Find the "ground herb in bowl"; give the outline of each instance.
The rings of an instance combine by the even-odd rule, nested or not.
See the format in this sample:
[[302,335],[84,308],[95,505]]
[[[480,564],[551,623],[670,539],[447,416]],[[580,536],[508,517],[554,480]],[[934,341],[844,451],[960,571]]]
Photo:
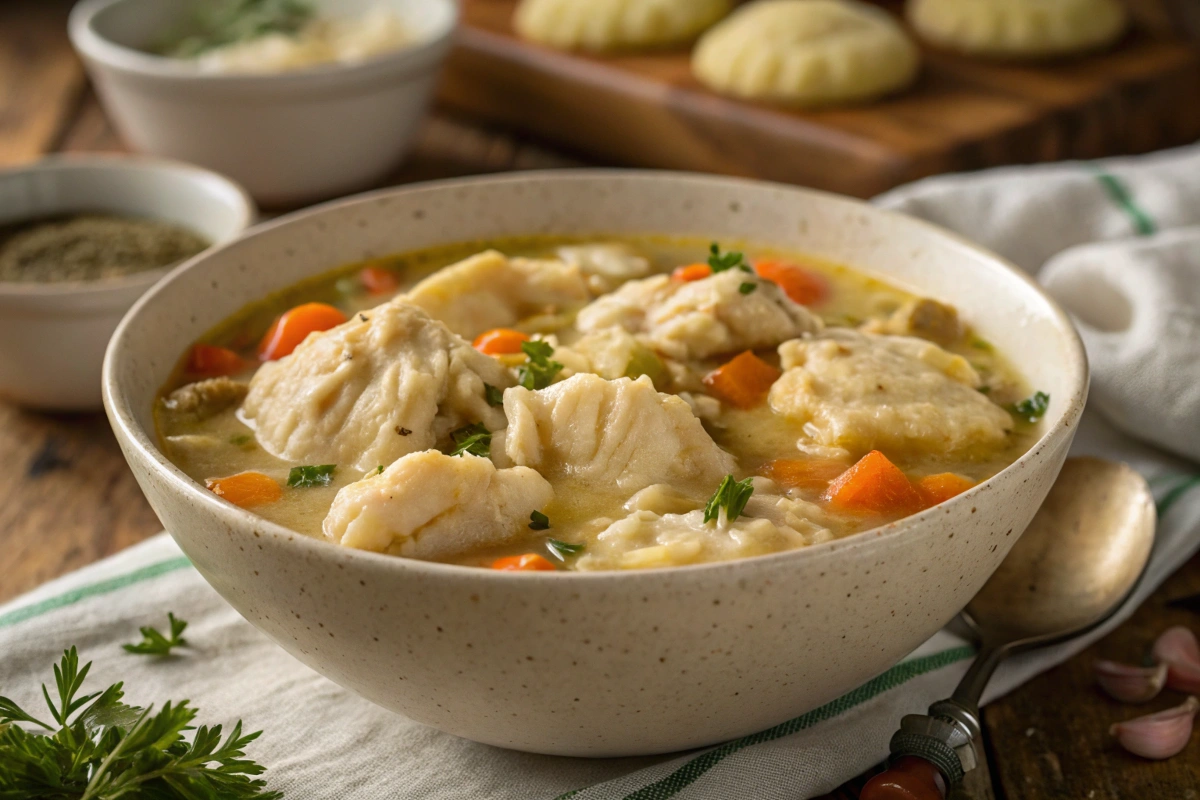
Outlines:
[[0,282],[45,283],[94,280],[121,276],[168,266],[198,253],[210,246],[207,241],[182,226],[158,220],[89,213],[20,221],[0,226]]

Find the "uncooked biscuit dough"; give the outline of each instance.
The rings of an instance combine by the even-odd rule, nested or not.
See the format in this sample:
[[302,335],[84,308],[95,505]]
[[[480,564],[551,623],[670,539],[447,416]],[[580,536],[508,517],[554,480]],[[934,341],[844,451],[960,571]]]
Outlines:
[[900,89],[912,83],[920,66],[917,48],[891,16],[880,9],[854,0],[759,0],[739,10],[702,37],[693,54],[693,72],[702,83],[716,91],[735,96],[802,106],[819,106],[868,100]]
[[688,42],[726,15],[731,10],[731,0],[522,0],[514,16],[514,26],[521,37],[558,48],[570,50],[578,49],[598,51],[652,49]]
[[921,36],[932,43],[969,54],[1009,58],[1041,58],[1084,52],[1101,48],[1115,41],[1126,28],[1126,11],[1120,0],[909,0],[906,13],[912,25]]

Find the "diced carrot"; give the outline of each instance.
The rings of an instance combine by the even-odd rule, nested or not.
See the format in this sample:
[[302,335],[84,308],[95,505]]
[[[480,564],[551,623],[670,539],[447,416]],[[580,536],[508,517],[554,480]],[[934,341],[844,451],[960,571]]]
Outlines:
[[974,487],[976,483],[968,478],[952,473],[941,473],[923,477],[917,481],[917,488],[924,497],[926,507],[931,507],[946,501]]
[[246,508],[272,503],[282,499],[282,489],[278,482],[260,472],[249,471],[222,478],[210,479],[206,481],[206,487],[215,494],[236,505]]
[[807,306],[817,305],[827,298],[830,290],[828,281],[822,276],[800,266],[776,260],[765,259],[755,263],[755,272],[762,278],[778,285],[790,299],[799,304]]
[[399,287],[399,279],[394,271],[383,267],[371,265],[362,269],[359,274],[360,282],[369,294],[376,295],[394,293]]
[[892,516],[913,514],[924,507],[924,499],[905,474],[879,451],[871,451],[831,483],[824,496],[831,506],[840,510]]
[[186,369],[189,374],[197,376],[216,377],[234,375],[244,371],[247,367],[246,361],[234,351],[226,348],[204,344],[195,344],[189,354]]
[[529,341],[531,337],[523,332],[505,328],[497,328],[482,333],[473,341],[473,347],[483,353],[489,355],[500,355],[517,354],[522,352],[521,347],[522,343]]
[[727,404],[742,409],[753,408],[763,402],[771,386],[783,374],[780,370],[759,358],[752,351],[745,351],[704,377],[703,382],[716,397]]
[[507,571],[555,571],[556,567],[542,556],[534,553],[529,553],[520,555],[500,558],[493,562],[491,566],[492,569]]
[[681,266],[673,271],[671,276],[673,280],[688,282],[700,280],[708,277],[712,275],[712,269],[708,264],[696,263],[691,265]]
[[815,458],[806,460],[792,459],[777,459],[767,463],[760,471],[763,476],[771,479],[785,487],[804,489],[823,492],[833,480],[844,473],[848,467],[844,462],[834,459]]
[[347,318],[341,311],[330,305],[322,303],[307,303],[295,307],[286,312],[277,319],[260,342],[258,350],[260,359],[267,361],[282,358],[292,353],[304,340],[309,334],[328,330],[346,322]]

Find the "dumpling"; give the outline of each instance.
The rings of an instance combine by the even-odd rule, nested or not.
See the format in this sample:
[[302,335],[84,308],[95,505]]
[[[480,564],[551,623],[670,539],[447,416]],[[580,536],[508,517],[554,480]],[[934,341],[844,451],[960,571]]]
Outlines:
[[919,69],[919,51],[888,12],[855,0],[760,0],[745,6],[703,36],[693,54],[692,67],[697,80],[716,91],[744,98],[807,106],[834,104],[867,100],[901,89],[913,81]]
[[504,389],[514,381],[499,362],[476,351],[470,344],[401,298],[380,306],[326,332],[309,336],[290,356],[263,365],[253,378],[239,416],[256,430],[258,443],[271,454],[294,463],[348,465],[364,471],[387,465],[409,453],[429,449],[448,441],[451,430],[480,421],[490,429],[504,428],[504,413],[486,402],[485,383]]
[[404,298],[444,324],[453,332],[469,340],[490,329],[511,326],[530,316],[582,306],[592,298],[579,265],[555,260],[508,258],[500,252],[489,250],[438,271],[416,285]]
[[405,455],[379,474],[373,474],[339,490],[322,527],[327,538],[344,546],[422,559],[445,558],[477,548],[501,545],[527,533],[531,513],[546,506],[553,499],[553,488],[536,471],[523,467],[497,469],[489,459],[469,455],[454,457],[432,450]]
[[908,0],[907,15],[910,23],[922,37],[935,44],[970,54],[1010,58],[1040,58],[1089,51],[1109,45],[1123,33],[1128,18],[1122,0]]
[[599,243],[597,244],[564,246],[557,249],[557,255],[565,262],[578,265],[585,275],[589,287],[594,295],[600,295],[614,290],[627,281],[648,276],[651,272],[651,262],[628,245],[621,243]]
[[612,327],[584,335],[569,346],[556,347],[554,357],[566,365],[571,373],[590,372],[607,379],[615,379],[623,377],[634,378],[646,375],[660,388],[669,377],[664,363],[654,352],[623,328]]
[[579,49],[599,51],[656,48],[688,42],[727,14],[731,7],[731,0],[522,0],[514,15],[514,26],[521,37],[562,49]]
[[504,457],[513,464],[532,467],[553,482],[564,479],[607,494],[615,489],[627,495],[656,483],[693,484],[716,487],[723,476],[733,471],[734,459],[715,444],[685,401],[674,396],[658,393],[649,378],[608,380],[584,372],[546,389],[532,391],[517,386],[504,392],[504,406],[509,428],[492,441],[493,457],[497,457],[497,442],[502,439]]
[[772,410],[802,424],[811,443],[861,453],[874,449],[896,452],[960,454],[1002,446],[1013,424],[1009,414],[976,390],[980,378],[964,359],[922,339],[868,334],[833,328],[817,339],[788,341],[779,348],[784,374],[772,387],[768,398]]
[[[678,360],[700,359],[719,354],[764,347],[773,347],[789,339],[821,330],[823,323],[803,306],[795,303],[775,284],[757,279],[738,269],[730,269],[700,280],[685,282],[663,275],[628,282],[617,291],[599,298],[579,312],[576,323],[580,331],[593,332],[616,326],[636,334],[653,349]],[[743,294],[741,286],[751,282],[756,289]]]

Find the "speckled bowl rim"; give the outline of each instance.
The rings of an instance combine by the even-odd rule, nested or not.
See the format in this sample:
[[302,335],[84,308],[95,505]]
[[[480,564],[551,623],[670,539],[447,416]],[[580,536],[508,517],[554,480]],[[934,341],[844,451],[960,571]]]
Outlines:
[[[234,200],[229,205],[236,218],[229,231],[193,258],[207,255],[234,241],[256,222],[258,212],[256,204],[243,187],[223,174],[179,160],[138,154],[105,153],[101,154],[64,154],[48,156],[34,162],[0,169],[0,180],[16,175],[43,172],[67,172],[75,170],[97,170],[113,172],[150,172],[173,173],[186,178],[194,184],[203,181],[219,185]],[[123,293],[132,289],[151,286],[190,258],[176,263],[132,274],[91,280],[52,282],[26,282],[0,281],[0,300],[59,297],[96,298]],[[6,224],[24,221],[25,217],[18,216],[0,222]],[[86,210],[97,212],[113,211],[101,205]]]
[[423,572],[451,579],[468,578],[481,581],[523,581],[532,586],[554,580],[618,581],[633,590],[640,581],[660,581],[665,574],[678,575],[717,571],[751,570],[766,562],[814,559],[904,535],[908,529],[945,511],[949,504],[964,505],[1001,478],[1040,458],[1077,426],[1087,398],[1090,374],[1085,348],[1068,314],[1028,275],[1008,261],[950,231],[918,219],[876,207],[848,197],[812,189],[757,180],[682,172],[615,169],[573,169],[536,171],[446,179],[377,190],[335,200],[291,213],[253,228],[237,240],[269,234],[292,223],[317,217],[345,206],[434,189],[469,189],[475,185],[506,183],[542,183],[608,175],[615,177],[653,177],[695,183],[697,188],[757,186],[807,194],[819,200],[859,205],[870,213],[890,216],[946,240],[948,244],[973,254],[991,268],[1005,271],[1025,284],[1046,303],[1064,339],[1070,357],[1062,369],[1070,371],[1071,393],[1056,418],[1043,422],[1043,433],[1027,452],[995,476],[944,503],[908,517],[838,539],[791,550],[725,561],[637,570],[509,572],[419,560],[344,547],[290,529],[220,500],[172,463],[155,443],[152,435],[137,423],[128,400],[117,392],[117,363],[132,344],[125,341],[125,331],[143,309],[155,303],[159,293],[175,279],[221,253],[230,243],[203,253],[178,266],[131,308],[110,340],[103,366],[102,384],[104,404],[111,423],[166,482],[166,487],[211,510],[215,516],[237,521],[241,530],[276,539],[283,546],[296,547],[334,564],[341,560],[360,560],[379,569]]

